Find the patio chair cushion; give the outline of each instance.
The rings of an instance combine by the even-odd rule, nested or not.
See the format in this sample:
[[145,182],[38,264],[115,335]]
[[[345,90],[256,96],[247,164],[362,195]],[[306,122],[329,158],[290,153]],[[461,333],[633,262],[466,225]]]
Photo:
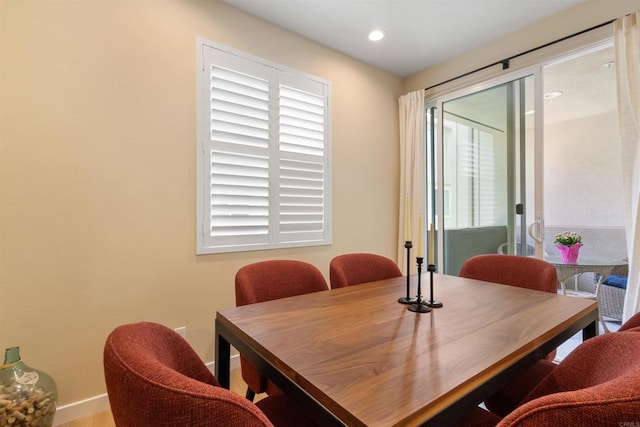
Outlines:
[[602,284],[607,285],[623,289],[626,289],[627,287],[628,276],[613,275],[609,275],[605,281]]

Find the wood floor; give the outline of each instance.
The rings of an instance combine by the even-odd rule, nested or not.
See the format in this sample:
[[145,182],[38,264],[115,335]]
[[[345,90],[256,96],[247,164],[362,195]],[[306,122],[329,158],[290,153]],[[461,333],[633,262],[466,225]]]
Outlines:
[[110,411],[106,411],[104,412],[98,413],[86,418],[79,419],[68,423],[63,424],[60,426],[67,427],[115,427],[114,421]]
[[[98,413],[86,418],[79,419],[68,423],[62,424],[58,427],[116,427],[110,411],[106,411],[104,412]],[[239,368],[231,370],[230,389],[244,397],[246,391],[246,385],[242,379]],[[256,395],[255,401],[260,400],[264,395]]]

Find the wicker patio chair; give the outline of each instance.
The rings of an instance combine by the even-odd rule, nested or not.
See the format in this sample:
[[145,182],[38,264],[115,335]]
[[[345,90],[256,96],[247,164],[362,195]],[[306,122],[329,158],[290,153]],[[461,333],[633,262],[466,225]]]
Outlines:
[[599,297],[598,295],[599,308],[602,316],[622,322],[623,307],[626,290],[626,283],[624,284],[616,285],[616,279],[628,276],[628,265],[622,265],[614,269],[611,276],[604,281],[600,287]]

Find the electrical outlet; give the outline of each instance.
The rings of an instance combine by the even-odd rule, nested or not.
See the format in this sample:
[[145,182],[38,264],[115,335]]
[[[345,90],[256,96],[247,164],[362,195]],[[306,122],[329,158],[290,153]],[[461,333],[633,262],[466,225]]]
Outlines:
[[176,332],[184,338],[186,339],[186,327],[182,326],[184,327],[179,327],[174,329],[175,331]]

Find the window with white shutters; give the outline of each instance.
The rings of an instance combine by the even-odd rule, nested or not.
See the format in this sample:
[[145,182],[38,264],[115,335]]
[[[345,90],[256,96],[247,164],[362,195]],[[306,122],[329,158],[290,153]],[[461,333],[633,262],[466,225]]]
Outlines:
[[330,88],[329,82],[199,39],[198,124],[198,225],[197,253],[201,254],[327,244],[331,243],[331,215],[329,98]]

